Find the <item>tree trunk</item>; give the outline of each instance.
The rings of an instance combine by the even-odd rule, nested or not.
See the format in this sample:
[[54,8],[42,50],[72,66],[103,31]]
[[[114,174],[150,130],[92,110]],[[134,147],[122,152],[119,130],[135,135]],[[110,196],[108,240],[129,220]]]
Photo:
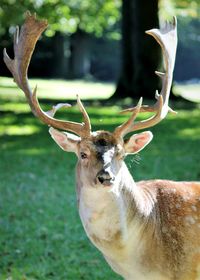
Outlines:
[[136,98],[140,96],[149,98],[153,98],[156,89],[158,89],[160,82],[154,73],[160,64],[161,54],[160,48],[153,38],[145,34],[145,31],[159,26],[158,13],[158,0],[154,0],[150,1],[146,0],[123,0],[122,9],[122,58],[121,75],[119,79],[114,98],[122,98],[129,97]]
[[79,29],[75,33],[71,35],[70,49],[69,68],[68,73],[68,77],[72,79],[77,79],[85,77],[90,71],[90,36],[85,32]]
[[66,77],[66,73],[67,63],[65,55],[65,36],[60,33],[61,32],[56,32],[54,39],[54,43],[53,52],[54,53],[53,60],[53,71],[52,76],[59,78],[62,78]]

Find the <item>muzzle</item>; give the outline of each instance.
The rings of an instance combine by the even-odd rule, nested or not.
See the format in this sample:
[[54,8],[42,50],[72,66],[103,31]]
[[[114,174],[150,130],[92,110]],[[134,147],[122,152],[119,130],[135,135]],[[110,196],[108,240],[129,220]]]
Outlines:
[[114,181],[114,177],[112,173],[106,170],[102,169],[102,170],[98,172],[96,178],[98,182],[104,186],[110,186],[112,185]]

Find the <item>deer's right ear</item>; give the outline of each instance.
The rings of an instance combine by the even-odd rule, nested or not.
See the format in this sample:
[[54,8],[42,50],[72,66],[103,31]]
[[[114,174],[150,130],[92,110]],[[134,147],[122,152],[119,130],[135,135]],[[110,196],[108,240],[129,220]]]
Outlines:
[[124,146],[127,155],[128,154],[133,154],[137,153],[143,149],[152,139],[153,138],[153,134],[149,131],[146,131],[141,133],[132,135],[129,139],[125,141]]
[[51,127],[49,130],[49,132],[51,136],[58,145],[65,151],[69,152],[73,152],[77,154],[78,150],[78,143],[80,142],[81,138],[77,136],[70,133],[58,131],[58,130]]

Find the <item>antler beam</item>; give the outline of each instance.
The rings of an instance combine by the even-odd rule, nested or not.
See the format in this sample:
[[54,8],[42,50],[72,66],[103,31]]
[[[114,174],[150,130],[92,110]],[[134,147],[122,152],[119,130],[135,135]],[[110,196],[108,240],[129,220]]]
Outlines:
[[[162,86],[161,93],[156,92],[156,97],[157,101],[154,106],[142,105],[142,98],[136,107],[132,108],[123,111],[121,113],[132,112],[132,114],[128,121],[117,127],[114,132],[116,135],[123,138],[127,133],[151,127],[155,125],[165,118],[168,112],[176,113],[170,108],[168,104],[173,75],[175,60],[177,44],[177,24],[175,16],[172,23],[166,23],[165,27],[160,29],[153,29],[145,32],[154,37],[161,47],[165,66],[167,72],[163,73],[156,71],[155,73],[161,78],[162,82]],[[149,118],[149,119],[137,122],[134,122],[136,117],[139,112],[157,112],[154,116]]]
[[37,20],[35,14],[31,15],[28,11],[26,14],[26,19],[20,31],[17,26],[16,31],[14,38],[14,60],[10,59],[5,48],[4,51],[4,61],[13,76],[15,81],[25,94],[33,114],[37,117],[43,122],[53,127],[64,130],[72,132],[82,137],[82,138],[90,136],[91,130],[90,120],[88,115],[79,97],[77,97],[77,102],[79,109],[83,115],[84,123],[79,123],[59,120],[54,118],[54,114],[55,114],[57,110],[63,107],[69,107],[70,105],[65,103],[63,104],[61,103],[53,107],[52,111],[45,112],[41,109],[36,95],[37,87],[32,91],[29,85],[27,75],[28,69],[33,52],[36,44],[39,38],[43,31],[47,28],[48,24],[46,20]]

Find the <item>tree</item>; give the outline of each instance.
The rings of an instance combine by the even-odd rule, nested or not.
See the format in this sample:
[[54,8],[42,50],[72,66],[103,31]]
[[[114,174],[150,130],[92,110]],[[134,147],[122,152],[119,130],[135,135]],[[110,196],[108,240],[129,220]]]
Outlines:
[[[120,13],[119,9],[121,2],[120,0],[103,0],[99,1],[87,0],[53,0],[55,1],[43,0],[39,1],[35,0],[30,1],[26,0],[20,1],[16,0],[12,0],[12,5],[9,5],[9,1],[5,0],[1,0],[0,20],[1,24],[0,31],[0,35],[9,31],[12,33],[15,25],[21,25],[23,21],[23,15],[27,9],[31,12],[36,12],[39,17],[47,18],[49,23],[49,27],[45,33],[46,36],[56,36],[56,39],[61,46],[65,44],[65,38],[62,34],[67,35],[71,38],[68,55],[70,56],[69,63],[69,67],[70,73],[68,73],[68,77],[73,78],[81,78],[89,69],[89,56],[90,34],[97,36],[100,36],[104,33],[109,33],[113,32],[113,28],[120,17]],[[60,53],[56,51],[57,55],[57,64],[59,61],[62,65],[65,59],[65,49],[61,47]],[[61,69],[66,68],[61,65]]]
[[141,96],[148,98],[154,98],[155,89],[159,89],[160,85],[159,79],[155,76],[154,71],[161,67],[161,52],[160,48],[154,40],[145,35],[145,30],[159,26],[159,14],[161,19],[169,19],[176,15],[183,15],[190,17],[198,17],[200,14],[200,6],[197,2],[190,0],[185,1],[181,0],[154,0],[150,1],[140,0],[122,0],[122,58],[121,73],[113,99],[114,98],[130,97],[135,98]]
[[160,63],[160,49],[154,40],[145,35],[145,31],[159,25],[158,14],[158,0],[149,1],[141,0],[122,0],[122,61],[121,74],[114,97],[120,98],[121,97],[129,97],[146,96],[150,98],[158,87],[158,80],[154,73]]
[[[91,34],[97,36],[119,36],[118,24],[122,16],[122,62],[121,73],[114,97],[124,97],[128,96],[133,97],[141,96],[153,98],[155,90],[159,88],[160,81],[154,73],[155,70],[160,68],[161,60],[160,49],[154,39],[144,33],[146,29],[159,26],[158,13],[160,13],[160,18],[170,18],[174,15],[187,15],[187,17],[198,17],[200,13],[200,6],[197,1],[191,0],[153,0],[151,1],[139,0],[67,0],[1,0],[0,15],[0,37],[4,34],[12,33],[16,24],[21,25],[23,21],[23,14],[27,9],[38,14],[38,17],[47,18],[49,22],[49,27],[45,33],[46,37],[51,37],[55,36],[55,46],[54,53],[55,57],[53,63],[57,76],[60,76],[62,71],[62,77],[80,78],[87,74],[90,70],[90,42]],[[5,46],[9,40],[1,40]],[[67,59],[69,63],[67,68],[66,65]],[[67,36],[71,40],[66,40]],[[68,73],[65,72],[68,67]],[[122,1],[122,9],[120,9]]]

